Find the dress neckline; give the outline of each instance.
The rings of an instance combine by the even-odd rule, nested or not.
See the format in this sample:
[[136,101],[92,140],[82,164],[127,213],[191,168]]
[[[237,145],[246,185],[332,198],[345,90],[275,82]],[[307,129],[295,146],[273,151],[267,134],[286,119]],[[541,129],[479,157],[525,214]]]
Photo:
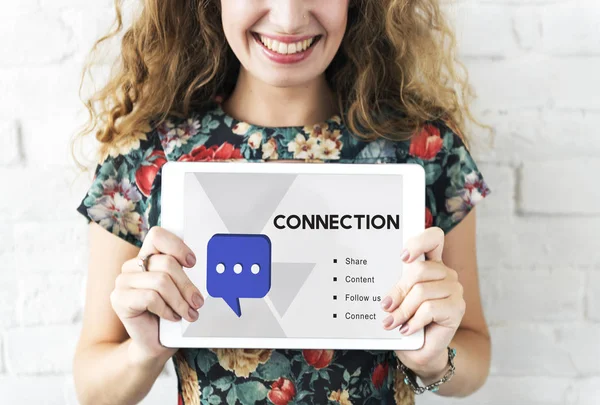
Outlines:
[[236,126],[257,129],[266,129],[282,131],[297,131],[312,132],[312,129],[316,127],[323,128],[335,128],[341,130],[345,127],[339,113],[335,113],[325,120],[311,125],[276,126],[267,126],[254,124],[237,119],[226,112],[222,107],[223,98],[222,96],[218,96],[213,99],[215,106],[214,111],[219,115],[230,122],[232,128]]

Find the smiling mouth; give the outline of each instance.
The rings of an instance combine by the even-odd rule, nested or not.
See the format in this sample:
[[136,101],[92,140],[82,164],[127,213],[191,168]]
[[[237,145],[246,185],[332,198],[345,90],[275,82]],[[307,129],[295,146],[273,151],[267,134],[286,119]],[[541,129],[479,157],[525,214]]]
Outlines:
[[259,44],[273,52],[283,55],[287,55],[304,52],[312,47],[321,39],[322,35],[318,35],[314,37],[307,40],[290,43],[286,43],[280,42],[258,34],[252,31],[252,35]]

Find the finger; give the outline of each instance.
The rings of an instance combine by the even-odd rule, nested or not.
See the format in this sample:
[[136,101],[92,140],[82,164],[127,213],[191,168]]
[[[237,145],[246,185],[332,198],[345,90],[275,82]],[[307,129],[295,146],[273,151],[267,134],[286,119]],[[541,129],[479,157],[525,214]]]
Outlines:
[[[204,298],[200,291],[193,283],[186,274],[181,265],[174,257],[166,254],[157,254],[149,257],[146,267],[150,273],[155,271],[168,273],[171,277],[181,294],[192,308],[199,309],[204,303]],[[124,264],[122,271],[127,272],[139,273],[140,269],[137,263],[137,259],[132,259]]]
[[138,254],[141,257],[151,254],[156,254],[161,253],[170,255],[176,258],[182,266],[191,267],[195,266],[196,258],[192,250],[177,236],[171,232],[159,226],[153,226],[148,232],[144,240],[144,242]]
[[442,254],[444,245],[445,237],[444,231],[438,227],[430,227],[420,234],[407,240],[400,256],[403,261],[409,264],[424,253],[427,260],[442,262]]
[[454,293],[456,283],[446,279],[443,280],[417,283],[413,286],[408,294],[399,307],[387,316],[383,321],[384,328],[388,330],[393,329],[403,324],[413,316],[424,301],[439,299],[448,297]]
[[400,279],[388,293],[388,294],[382,301],[381,307],[388,312],[394,311],[402,302],[409,293],[412,287],[418,283],[431,281],[444,280],[448,275],[448,268],[442,263],[431,261],[416,261],[405,265]]
[[121,318],[133,318],[140,315],[144,312],[149,311],[160,317],[174,321],[179,321],[181,318],[162,300],[157,292],[152,290],[132,289],[114,289],[110,296],[111,304],[117,315]]
[[403,335],[407,336],[423,328],[433,322],[446,327],[458,328],[463,316],[465,307],[465,301],[461,298],[455,298],[455,296],[451,296],[443,299],[429,300],[421,304],[412,318],[406,322],[400,330]]
[[123,289],[127,289],[131,288],[136,289],[153,290],[158,292],[167,305],[179,315],[190,322],[194,322],[198,317],[198,313],[190,307],[182,295],[169,274],[161,271],[153,271],[148,273],[140,272],[135,272],[123,273],[118,276],[116,280],[116,288]]

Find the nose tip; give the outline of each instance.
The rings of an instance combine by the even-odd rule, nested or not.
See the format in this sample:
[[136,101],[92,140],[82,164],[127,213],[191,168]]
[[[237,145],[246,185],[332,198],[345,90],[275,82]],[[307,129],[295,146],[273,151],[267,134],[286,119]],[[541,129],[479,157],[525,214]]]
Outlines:
[[[306,32],[306,27],[310,20],[310,13],[304,6],[302,1],[296,1],[292,0],[288,1],[282,0],[275,0],[270,14],[273,22],[283,28],[279,31],[285,35],[294,35],[299,33]],[[321,0],[324,1],[332,1],[330,0]]]

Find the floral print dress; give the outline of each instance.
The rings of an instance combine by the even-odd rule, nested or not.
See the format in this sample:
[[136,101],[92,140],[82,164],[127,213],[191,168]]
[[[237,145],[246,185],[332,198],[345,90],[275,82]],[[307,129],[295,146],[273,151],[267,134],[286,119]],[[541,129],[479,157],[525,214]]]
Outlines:
[[[426,175],[426,227],[437,226],[448,232],[461,221],[474,205],[491,192],[457,131],[443,120],[429,122],[409,140],[395,142],[384,139],[367,142],[353,135],[343,124],[338,114],[315,126],[261,127],[237,120],[222,110],[222,97],[217,97],[202,111],[197,111],[187,118],[171,117],[160,125],[133,135],[107,153],[98,163],[92,184],[76,211],[128,242],[140,248],[150,227],[160,225],[161,166],[168,161],[184,161],[199,162],[229,160],[260,162],[275,160],[293,160],[341,163],[359,163],[390,164],[417,163],[424,167]],[[279,405],[306,404],[414,404],[414,396],[396,369],[397,362],[394,351],[335,350],[201,349],[181,348],[173,358],[178,380],[177,404],[193,405],[222,404],[234,405],[271,404]]]

